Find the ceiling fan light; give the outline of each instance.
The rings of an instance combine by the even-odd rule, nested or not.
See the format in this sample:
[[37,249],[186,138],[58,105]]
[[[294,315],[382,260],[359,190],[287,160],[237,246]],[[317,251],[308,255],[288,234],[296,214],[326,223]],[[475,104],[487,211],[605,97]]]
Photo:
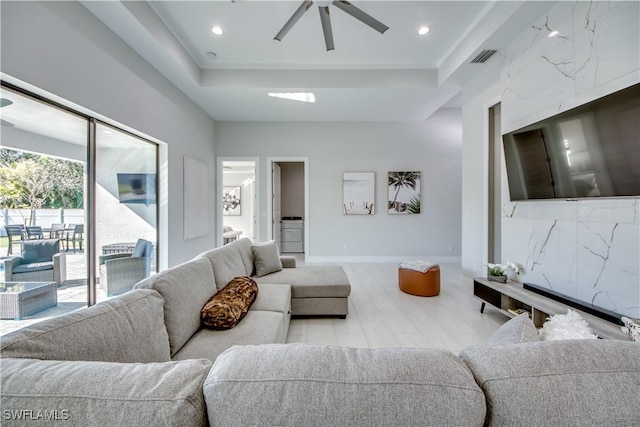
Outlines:
[[560,32],[556,30],[552,30],[554,31],[551,31],[547,37],[550,38],[556,37],[559,33]]
[[313,93],[301,92],[269,92],[267,96],[278,98],[311,103],[315,103],[315,96]]
[[220,35],[224,34],[224,30],[218,25],[216,25],[211,28],[212,33],[216,35]]
[[333,0],[316,0],[315,3],[318,7],[326,7],[332,4],[333,2]]
[[418,28],[417,34],[421,36],[425,35],[430,32],[430,27],[429,27],[425,25]]

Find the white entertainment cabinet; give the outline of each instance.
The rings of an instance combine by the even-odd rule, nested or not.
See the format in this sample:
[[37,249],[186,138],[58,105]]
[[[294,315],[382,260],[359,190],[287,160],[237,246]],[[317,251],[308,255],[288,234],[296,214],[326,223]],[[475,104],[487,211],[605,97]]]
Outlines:
[[485,278],[474,278],[474,296],[482,302],[480,312],[484,312],[485,305],[488,304],[509,317],[514,317],[514,313],[508,310],[523,309],[530,313],[530,316],[537,328],[541,327],[549,316],[557,314],[566,314],[569,308],[579,313],[588,324],[595,334],[602,338],[609,339],[630,340],[621,330],[620,326],[608,321],[526,289],[520,283],[510,280],[506,283],[502,283],[490,281]]

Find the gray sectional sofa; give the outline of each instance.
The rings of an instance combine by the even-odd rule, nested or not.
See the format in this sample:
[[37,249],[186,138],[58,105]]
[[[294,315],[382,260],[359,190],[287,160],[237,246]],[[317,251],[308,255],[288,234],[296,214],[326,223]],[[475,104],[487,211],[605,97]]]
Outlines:
[[435,425],[442,426],[519,425],[640,425],[640,344],[609,340],[540,341],[533,324],[526,315],[514,318],[501,327],[486,346],[467,347],[458,355],[438,349],[357,349],[332,346],[285,344],[292,287],[282,284],[259,284],[258,297],[243,320],[235,328],[223,331],[201,330],[199,320],[201,307],[216,289],[216,268],[209,253],[144,280],[134,290],[91,307],[40,322],[0,338],[0,389],[2,425],[138,426],[143,425],[189,426],[222,425]]
[[254,254],[260,245],[252,246],[251,239],[243,238],[199,255],[207,258],[211,261],[215,275],[216,285],[219,289],[227,284],[234,277],[247,275],[253,277],[258,284],[286,284],[291,286],[291,315],[296,316],[316,316],[320,315],[344,317],[348,316],[348,299],[351,289],[349,281],[342,267],[335,265],[307,265],[296,267],[295,257],[280,257],[280,261],[283,268],[265,275],[256,276],[256,269],[257,261]]

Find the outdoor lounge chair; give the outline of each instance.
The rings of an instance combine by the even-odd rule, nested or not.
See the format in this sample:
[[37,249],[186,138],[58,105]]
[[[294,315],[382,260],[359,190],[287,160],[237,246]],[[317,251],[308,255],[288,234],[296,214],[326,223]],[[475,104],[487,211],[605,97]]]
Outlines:
[[10,282],[22,282],[45,281],[54,282],[58,285],[63,284],[66,279],[66,254],[60,251],[60,241],[57,239],[44,239],[40,240],[26,240],[22,242],[22,252],[21,256],[12,256],[4,260],[5,266],[5,281]]
[[117,253],[99,256],[100,272],[100,288],[109,296],[117,295],[131,290],[136,283],[150,275],[150,271],[153,248],[153,244],[147,240],[139,239],[136,244],[132,253]]

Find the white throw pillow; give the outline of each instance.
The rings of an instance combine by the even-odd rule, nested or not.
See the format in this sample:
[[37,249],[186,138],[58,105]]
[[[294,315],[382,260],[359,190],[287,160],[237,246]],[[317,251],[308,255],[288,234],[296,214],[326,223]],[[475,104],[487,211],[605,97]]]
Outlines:
[[252,246],[252,254],[253,252],[256,271],[256,277],[260,277],[264,275],[282,270],[282,265],[278,248],[274,239],[263,243],[257,243]]
[[580,314],[568,308],[567,314],[561,315],[554,315],[548,318],[539,331],[540,335],[543,340],[559,340],[582,339],[596,339],[597,337],[589,327],[587,323]]

